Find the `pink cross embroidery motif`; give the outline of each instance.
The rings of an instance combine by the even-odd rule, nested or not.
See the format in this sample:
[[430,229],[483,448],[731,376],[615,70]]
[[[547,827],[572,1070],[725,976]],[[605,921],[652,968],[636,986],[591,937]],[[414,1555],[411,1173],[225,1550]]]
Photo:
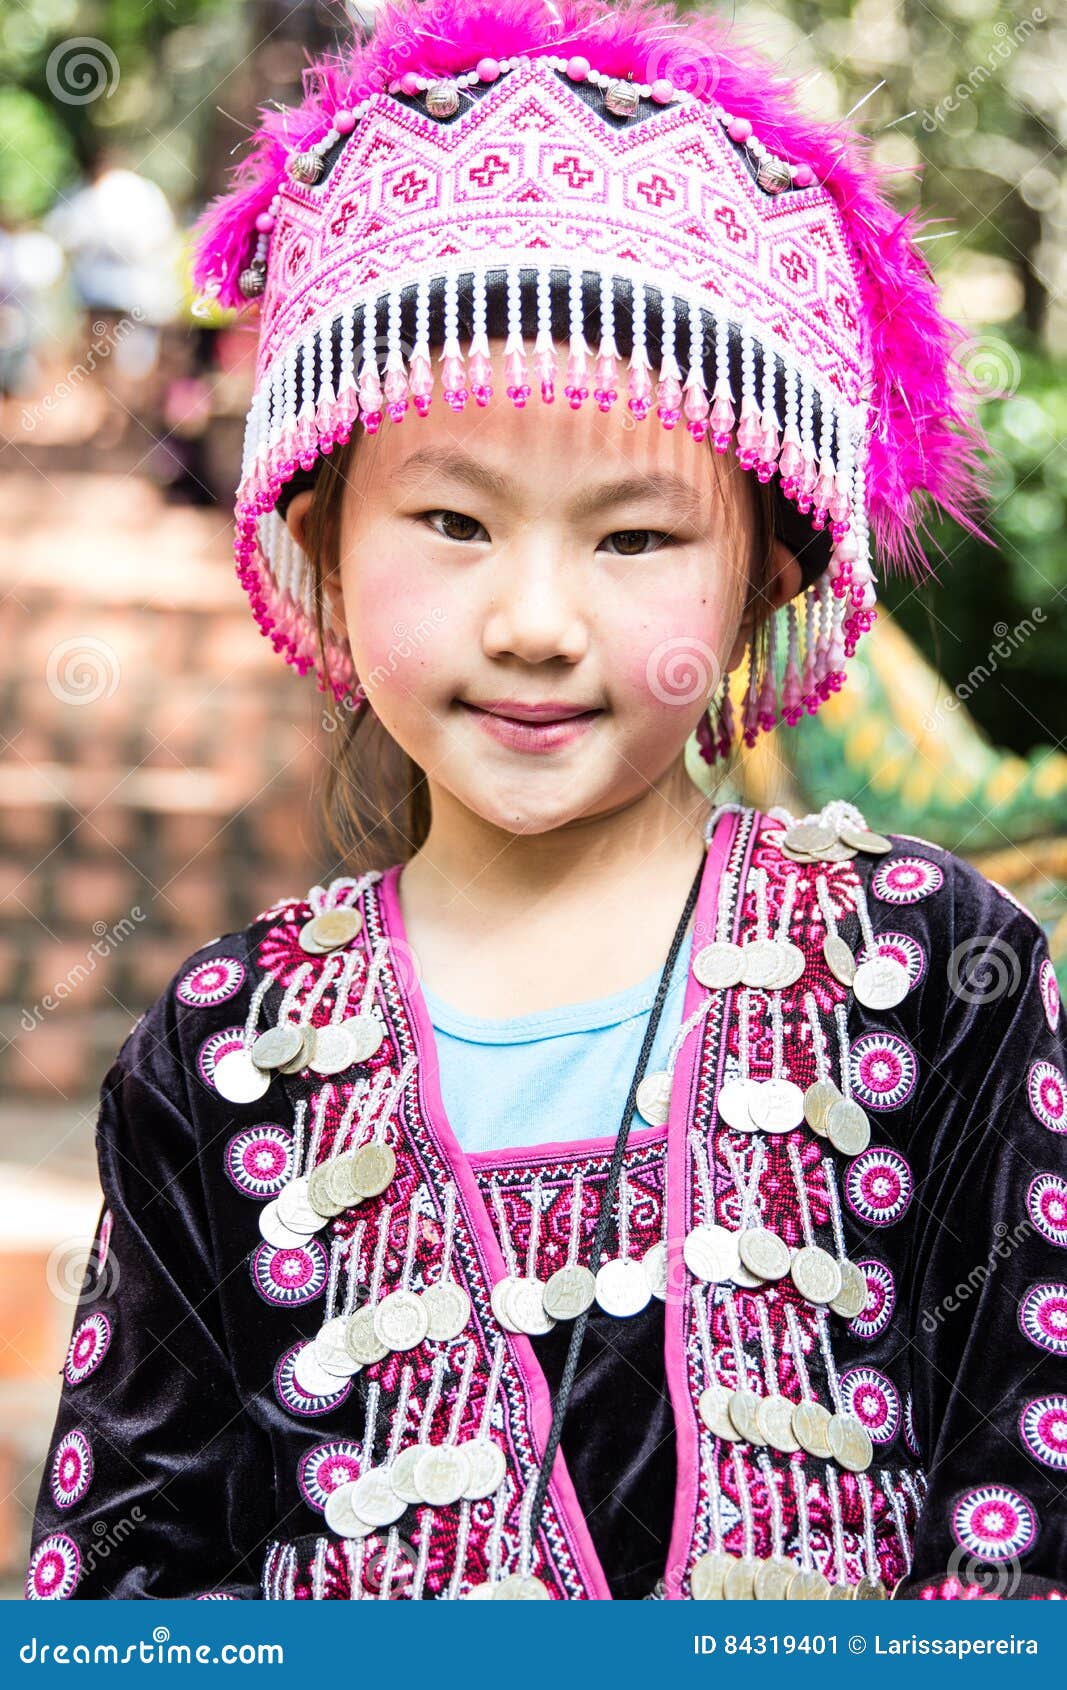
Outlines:
[[348,224],[357,213],[357,207],[353,199],[347,199],[342,202],[330,224],[331,233],[339,237],[343,237],[347,229]]
[[424,176],[416,176],[414,169],[409,169],[393,183],[392,192],[394,196],[403,199],[405,203],[409,205],[424,194],[428,187],[428,179]]
[[779,261],[782,269],[789,280],[795,285],[802,279],[806,280],[810,278],[810,273],[801,253],[794,248],[791,252],[782,254]]
[[677,197],[675,191],[661,174],[655,173],[649,179],[637,182],[637,191],[645,197],[649,204],[658,209],[665,200],[672,201]]
[[594,180],[594,173],[592,169],[584,167],[576,154],[568,154],[557,160],[553,166],[553,174],[557,176],[566,175],[568,185],[573,189],[578,189],[586,186]]
[[482,187],[492,187],[498,175],[508,175],[511,167],[509,162],[500,158],[496,152],[484,155],[481,164],[469,168],[469,178]]
[[739,222],[733,208],[729,206],[719,206],[714,213],[714,221],[720,224],[724,229],[729,239],[734,242],[748,240],[748,231]]

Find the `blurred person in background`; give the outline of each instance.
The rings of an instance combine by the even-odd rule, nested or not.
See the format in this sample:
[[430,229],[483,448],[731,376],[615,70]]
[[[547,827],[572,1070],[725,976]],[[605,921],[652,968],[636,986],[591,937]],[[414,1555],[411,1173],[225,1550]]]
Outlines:
[[128,166],[121,150],[105,145],[92,153],[86,184],[55,205],[45,220],[45,228],[65,252],[77,299],[84,316],[83,338],[111,402],[96,438],[96,445],[115,446],[126,436],[130,422],[148,402],[148,388],[157,366],[161,329],[175,318],[180,304],[180,235],[167,197],[155,183]]

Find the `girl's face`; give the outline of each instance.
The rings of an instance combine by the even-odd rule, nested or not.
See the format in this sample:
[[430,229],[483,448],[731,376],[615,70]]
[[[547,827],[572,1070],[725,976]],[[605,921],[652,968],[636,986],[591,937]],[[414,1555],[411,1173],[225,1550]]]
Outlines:
[[[552,408],[533,398],[521,412],[507,399],[501,344],[493,344],[493,404],[455,414],[439,398],[426,418],[385,425],[375,440],[361,439],[350,461],[341,511],[339,570],[326,586],[335,627],[347,631],[357,674],[382,725],[426,773],[434,808],[445,793],[488,822],[512,833],[538,834],[626,807],[656,786],[665,789],[682,767],[684,745],[725,671],[739,664],[747,635],[753,492],[737,463],[693,442],[682,423],[669,434],[655,417],[636,425],[621,401],[605,416],[589,400],[575,413],[560,394]],[[777,545],[763,602],[776,604],[800,585],[791,554]],[[290,505],[288,522],[299,541],[312,493],[302,493]]]

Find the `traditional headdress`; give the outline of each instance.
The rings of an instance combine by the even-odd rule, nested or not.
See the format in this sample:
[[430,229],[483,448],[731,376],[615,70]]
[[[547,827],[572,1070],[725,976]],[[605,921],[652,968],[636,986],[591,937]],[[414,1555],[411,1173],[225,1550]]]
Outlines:
[[[370,39],[309,66],[299,108],[267,110],[230,191],[207,208],[196,230],[195,284],[222,304],[259,310],[259,348],[236,507],[236,563],[261,628],[287,660],[360,710],[367,704],[346,643],[329,636],[320,668],[309,561],[288,533],[278,502],[358,424],[369,434],[444,403],[456,410],[491,402],[489,336],[506,340],[507,403],[625,404],[637,420],[686,430],[774,486],[777,530],[800,559],[806,587],[752,653],[739,727],[748,743],[780,719],[793,723],[842,684],[845,660],[874,617],[873,561],[922,574],[920,505],[931,499],[975,534],[983,442],[953,350],[961,332],[941,314],[935,282],[915,238],[916,219],[890,206],[864,139],[848,126],[804,116],[791,85],[723,21],[634,0],[400,0],[381,9]],[[706,759],[727,751],[737,731],[728,692],[698,732]]]

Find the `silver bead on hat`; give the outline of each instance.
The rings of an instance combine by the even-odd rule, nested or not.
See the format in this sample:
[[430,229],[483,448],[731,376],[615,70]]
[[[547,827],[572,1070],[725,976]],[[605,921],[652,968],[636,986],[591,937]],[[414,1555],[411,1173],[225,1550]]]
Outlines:
[[604,95],[605,108],[616,116],[631,116],[637,111],[640,98],[636,84],[622,79],[614,79],[607,84]]
[[260,295],[264,291],[266,279],[266,266],[261,262],[254,262],[240,272],[238,282],[239,289],[244,297],[251,298]]
[[428,114],[437,119],[450,117],[456,113],[459,107],[459,91],[455,81],[444,79],[432,83],[426,91],[426,103]]

